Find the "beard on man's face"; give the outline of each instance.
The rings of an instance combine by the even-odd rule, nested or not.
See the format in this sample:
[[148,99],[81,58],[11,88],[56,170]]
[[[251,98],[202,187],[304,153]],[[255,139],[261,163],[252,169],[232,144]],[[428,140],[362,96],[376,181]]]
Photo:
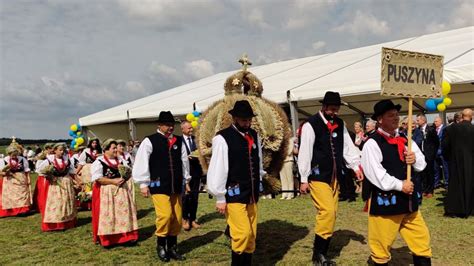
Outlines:
[[240,126],[237,122],[235,125],[237,129],[241,132],[245,133],[249,131],[250,127],[244,127]]

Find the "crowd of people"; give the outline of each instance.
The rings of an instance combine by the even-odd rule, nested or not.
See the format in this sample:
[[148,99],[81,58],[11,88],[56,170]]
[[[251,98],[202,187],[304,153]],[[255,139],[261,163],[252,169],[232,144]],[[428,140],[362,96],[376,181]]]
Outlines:
[[[139,232],[135,199],[135,184],[141,195],[152,200],[156,215],[157,255],[161,261],[186,260],[178,250],[177,238],[182,229],[191,230],[201,227],[196,216],[199,196],[206,182],[207,192],[216,199],[216,211],[225,215],[231,242],[232,265],[250,265],[256,246],[258,209],[257,205],[263,186],[262,140],[250,125],[255,114],[248,101],[237,101],[229,112],[233,120],[232,125],[218,132],[212,140],[212,155],[206,176],[200,164],[192,126],[187,120],[180,123],[182,136],[173,135],[177,122],[169,111],[159,113],[157,132],[144,138],[141,143],[114,139],[90,139],[87,145],[69,152],[65,143],[47,143],[43,148],[25,149],[13,139],[6,150],[7,156],[0,160],[0,217],[27,215],[36,211],[42,215],[41,226],[43,231],[67,230],[76,226],[77,210],[91,210],[93,241],[105,247],[137,243]],[[459,113],[445,126],[441,117],[437,117],[432,125],[428,125],[425,114],[418,114],[415,121],[408,117],[400,118],[400,106],[387,99],[374,105],[374,115],[367,121],[354,123],[354,131],[349,130],[338,114],[342,102],[337,92],[327,92],[322,102],[322,109],[305,121],[290,142],[280,175],[282,185],[281,198],[290,200],[299,195],[309,193],[318,212],[315,218],[313,253],[312,259],[315,265],[334,265],[327,256],[335,226],[339,200],[355,201],[359,192],[366,203],[371,260],[375,264],[385,265],[390,259],[390,248],[399,231],[412,253],[414,265],[430,265],[432,255],[428,229],[419,210],[422,200],[432,198],[435,188],[447,189],[445,215],[464,217],[474,214],[474,183],[473,178],[474,128],[471,108]],[[412,150],[408,151],[407,129],[412,122]],[[38,176],[33,192],[30,174],[34,170]],[[407,167],[413,170],[411,179],[407,177]]]

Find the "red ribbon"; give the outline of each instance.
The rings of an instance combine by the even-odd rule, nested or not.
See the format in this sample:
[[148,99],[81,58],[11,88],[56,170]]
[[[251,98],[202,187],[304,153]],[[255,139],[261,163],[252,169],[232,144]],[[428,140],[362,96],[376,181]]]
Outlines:
[[254,140],[250,134],[246,133],[244,136],[248,143],[249,155],[251,152],[251,150],[254,143]]
[[60,168],[57,158],[54,158],[53,163],[54,167],[60,172],[64,171],[67,165],[66,162],[62,161],[62,165]]
[[328,129],[332,135],[332,133],[336,128],[338,128],[338,124],[332,124],[328,121],[326,125],[327,125]]
[[404,138],[399,136],[397,137],[390,137],[385,135],[385,134],[378,132],[379,134],[383,136],[388,143],[393,145],[397,145],[399,156],[400,160],[404,162],[405,160],[404,152],[405,150],[405,144],[407,143],[407,139]]
[[18,158],[14,159],[11,157],[9,159],[9,163],[11,170],[18,170],[20,167],[19,163]]
[[108,166],[112,168],[117,169],[119,164],[119,161],[117,159],[113,159],[117,162],[115,164],[110,161],[107,156],[104,155],[104,159]]
[[177,140],[177,138],[175,137],[171,138],[168,138],[168,148],[171,149],[171,148],[175,143]]

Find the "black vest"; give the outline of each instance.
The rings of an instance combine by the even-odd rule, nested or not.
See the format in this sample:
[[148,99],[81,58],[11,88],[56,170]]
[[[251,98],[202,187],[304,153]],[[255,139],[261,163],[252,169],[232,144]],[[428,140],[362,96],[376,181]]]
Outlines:
[[53,173],[52,171],[53,176],[58,177],[63,177],[67,175],[68,175],[70,166],[70,164],[69,160],[63,160],[64,164],[65,162],[65,166],[62,170],[57,168],[54,164],[54,163],[48,160],[48,161],[52,166],[53,164]]
[[[95,160],[97,158],[95,158],[90,154],[89,153],[84,151],[86,154],[86,163],[88,163],[92,164]],[[89,151],[92,152],[92,150]]]
[[[106,178],[112,179],[121,177],[119,172],[118,168],[114,168],[109,166],[108,164],[101,160],[98,161],[102,164],[103,171],[102,169],[102,176]],[[120,162],[119,164],[121,164]]]
[[343,135],[344,131],[344,123],[340,118],[336,117],[334,119],[334,124],[339,125],[333,132],[331,136],[328,128],[318,113],[317,114],[309,118],[308,122],[313,128],[315,136],[315,141],[313,147],[313,155],[311,163],[311,175],[307,178],[311,181],[321,181],[329,184],[332,180],[334,161],[336,165],[336,175],[338,179],[342,178],[342,166],[344,162],[343,157],[343,151],[344,139]]
[[226,203],[239,203],[248,204],[252,202],[256,203],[258,200],[260,184],[260,160],[258,152],[258,139],[256,131],[250,129],[248,133],[252,136],[254,142],[249,155],[248,141],[243,137],[239,131],[232,126],[231,126],[217,133],[224,138],[228,147],[228,166],[229,168],[226,185],[227,190],[226,197]]
[[[400,191],[383,191],[371,183],[371,201],[369,214],[374,215],[391,215],[404,214],[417,211],[418,209],[418,200],[416,196],[411,196]],[[371,136],[372,139],[376,141],[383,155],[382,166],[386,169],[388,174],[400,180],[405,180],[407,167],[406,163],[400,160],[397,145],[389,144],[381,134],[377,133]],[[412,195],[418,195],[419,193],[415,190]],[[409,207],[410,201],[412,206],[411,212]]]
[[182,192],[183,184],[182,157],[181,159],[182,138],[175,136],[176,141],[170,148],[168,144],[168,138],[159,133],[157,133],[147,137],[151,142],[153,151],[152,152],[149,159],[150,179],[151,180],[150,189],[150,194],[164,194],[169,195],[174,194],[178,194]]

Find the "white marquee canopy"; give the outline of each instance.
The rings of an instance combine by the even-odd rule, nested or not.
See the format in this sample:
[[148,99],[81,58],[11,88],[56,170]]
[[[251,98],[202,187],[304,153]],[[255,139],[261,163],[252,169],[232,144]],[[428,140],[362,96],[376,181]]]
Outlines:
[[[283,105],[291,104],[296,112],[306,116],[317,111],[325,92],[329,90],[338,91],[349,106],[341,108],[341,115],[361,117],[371,115],[373,104],[381,98],[380,93],[381,48],[386,47],[442,55],[444,56],[444,79],[450,82],[452,86],[451,97],[454,103],[447,108],[451,110],[474,106],[474,26],[420,36],[332,53],[256,66],[249,69],[263,82],[263,97]],[[127,136],[129,121],[134,121],[139,136],[150,133],[140,133],[140,127],[157,118],[160,111],[169,110],[176,116],[181,116],[192,111],[194,107],[198,110],[203,110],[224,96],[223,84],[228,76],[238,70],[221,73],[102,111],[79,119],[81,125],[100,138],[105,134],[116,135],[120,127],[124,132],[117,136]],[[416,99],[415,106],[423,112],[424,99]],[[403,98],[394,99],[403,106],[402,112],[407,110],[407,103]]]

